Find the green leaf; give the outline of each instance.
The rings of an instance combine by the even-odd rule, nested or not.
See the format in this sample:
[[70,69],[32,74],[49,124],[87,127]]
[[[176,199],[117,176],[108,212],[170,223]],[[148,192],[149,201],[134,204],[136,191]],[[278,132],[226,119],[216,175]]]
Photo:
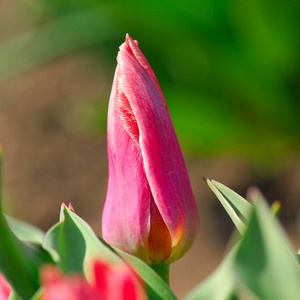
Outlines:
[[241,286],[245,286],[261,299],[281,300],[283,299],[296,300],[300,299],[300,268],[291,250],[290,245],[286,236],[280,225],[267,206],[260,193],[257,189],[252,189],[249,194],[254,206],[253,212],[241,242],[237,255],[235,265],[235,270],[237,281]]
[[28,223],[5,215],[5,218],[8,225],[11,230],[16,236],[19,239],[23,241],[29,241],[39,243],[41,244],[43,240],[44,236],[44,232],[40,229]]
[[276,217],[278,217],[280,213],[281,209],[281,203],[278,201],[276,201],[272,203],[271,210],[273,211],[273,215]]
[[[12,290],[9,296],[8,300],[23,300]],[[32,300],[32,299],[33,298],[29,299]]]
[[1,146],[0,149],[0,214],[2,214],[2,195],[3,197],[2,192],[3,194],[2,187],[2,159],[3,151]]
[[[272,300],[290,299],[295,300],[300,299],[300,268],[291,250],[290,244],[285,234],[277,220],[274,216],[274,212],[268,208],[262,195],[257,189],[252,188],[249,193],[249,198],[253,204],[252,212],[247,217],[247,224],[245,224],[245,230],[241,238],[237,241],[237,236],[233,236],[232,248],[221,264],[204,282],[199,285],[186,296],[185,300],[208,299],[225,300],[234,299],[257,300],[261,299]],[[215,182],[209,182],[214,186],[222,191],[227,198],[232,198],[226,189],[224,193],[223,186]]]
[[252,205],[245,199],[232,190],[217,181],[206,178],[204,178],[206,182],[210,188],[218,198],[225,209],[234,223],[239,232],[241,233],[245,230],[245,226],[247,223],[251,214],[252,209]]
[[36,252],[18,239],[10,230],[2,214],[0,216],[0,269],[1,272],[15,291],[21,298],[28,299],[32,296],[39,287],[38,274],[38,268],[41,263],[41,258],[37,256]]
[[37,290],[37,291],[30,300],[40,300],[41,299],[41,295],[42,295],[44,289],[42,288],[44,287],[42,287]]
[[61,270],[66,273],[78,272],[84,274],[88,279],[90,276],[90,268],[91,260],[98,258],[114,263],[121,262],[121,259],[112,251],[101,242],[87,223],[63,204],[61,210],[61,216],[60,221],[49,230],[46,234],[43,245],[46,249],[52,253],[53,257],[58,263]]
[[169,287],[161,277],[148,265],[138,258],[125,252],[115,248],[113,249],[130,265],[143,280],[146,287],[148,294],[149,298],[154,300],[159,299],[165,300],[163,299],[171,300],[176,299],[175,295],[172,292]]
[[176,299],[176,298],[164,281],[146,264],[137,258],[121,251],[113,248],[97,237],[91,228],[86,222],[64,205],[62,205],[60,217],[60,221],[49,230],[46,234],[43,246],[52,253],[62,271],[66,273],[77,272],[84,274],[88,279],[90,276],[90,268],[91,260],[98,258],[114,263],[120,263],[124,260],[132,267],[143,280],[148,291],[151,299]]
[[227,255],[222,262],[214,272],[206,279],[192,290],[183,300],[205,300],[209,299],[216,300],[228,300],[232,294],[234,290],[235,284],[235,280],[233,272],[233,268],[234,260],[236,253],[237,247],[235,246]]
[[300,266],[300,249],[299,249],[296,255],[296,258]]

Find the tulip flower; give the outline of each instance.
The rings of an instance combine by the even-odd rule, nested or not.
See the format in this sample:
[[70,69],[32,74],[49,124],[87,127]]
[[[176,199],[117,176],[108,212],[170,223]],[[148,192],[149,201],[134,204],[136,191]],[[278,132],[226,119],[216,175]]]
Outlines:
[[168,264],[183,256],[192,244],[198,229],[198,214],[187,171],[182,154],[164,97],[154,74],[146,59],[140,50],[137,43],[127,34],[125,43],[121,44],[117,59],[117,66],[110,98],[108,113],[108,126],[107,135],[109,166],[109,175],[107,195],[103,211],[102,222],[103,237],[110,245],[137,256],[150,265],[159,264]]
[[146,300],[146,294],[138,278],[128,265],[123,264],[111,266],[105,262],[96,259],[93,264],[93,273],[92,282],[88,283],[84,278],[77,274],[67,275],[68,276],[61,274],[59,270],[52,266],[45,266],[41,273],[41,282],[44,290],[40,300],[100,300]]
[[2,276],[4,275],[0,274],[0,300],[5,300],[9,299],[10,294],[12,289],[11,288],[11,287],[4,277]]
[[41,282],[44,290],[40,300],[64,300],[62,299],[77,300],[82,299],[89,300],[93,300],[93,292],[90,286],[78,275],[72,275],[65,277],[61,274],[59,270],[52,266],[47,266],[42,269],[41,278]]

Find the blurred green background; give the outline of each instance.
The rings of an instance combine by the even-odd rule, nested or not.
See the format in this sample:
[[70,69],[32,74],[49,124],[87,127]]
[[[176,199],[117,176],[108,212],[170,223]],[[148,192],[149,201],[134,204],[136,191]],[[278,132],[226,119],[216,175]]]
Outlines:
[[107,181],[106,128],[107,106],[116,63],[118,48],[124,41],[126,32],[138,41],[140,48],[154,70],[166,99],[180,143],[184,152],[200,214],[200,232],[194,246],[186,257],[174,265],[174,276],[171,269],[171,284],[179,298],[210,273],[220,260],[233,227],[219,203],[200,178],[206,176],[222,182],[244,196],[249,185],[258,185],[270,201],[280,200],[283,204],[281,219],[296,248],[300,248],[300,236],[295,224],[300,205],[300,116],[300,1],[260,0],[228,1],[207,0],[163,1],[31,0],[5,0],[0,3],[0,141],[4,147],[4,181],[6,209],[9,213],[47,229],[57,220],[60,203],[71,201],[79,214],[90,223],[97,233],[101,232],[101,210],[105,197]]
[[[271,2],[266,0],[226,1],[107,1],[85,0],[26,0],[18,4],[24,6],[27,30],[11,36],[7,33],[0,46],[0,62],[1,78],[10,77],[37,67],[45,62],[78,50],[90,49],[89,54],[97,59],[97,48],[105,49],[105,58],[108,62],[106,71],[111,77],[115,64],[116,50],[123,40],[127,32],[140,43],[140,47],[148,59],[158,78],[168,103],[179,138],[184,149],[198,155],[217,155],[227,153],[233,153],[266,164],[274,164],[299,148],[300,70],[299,50],[300,46],[299,23],[299,1],[276,0]],[[102,108],[95,107],[99,116],[96,126],[104,126]]]

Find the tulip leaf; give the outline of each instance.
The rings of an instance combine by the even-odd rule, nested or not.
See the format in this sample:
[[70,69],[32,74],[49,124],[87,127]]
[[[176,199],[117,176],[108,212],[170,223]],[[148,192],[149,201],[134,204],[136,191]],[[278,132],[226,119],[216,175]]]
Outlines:
[[176,298],[168,286],[162,278],[148,265],[138,258],[125,252],[115,248],[113,248],[135,271],[143,280],[147,290],[149,299],[154,299],[152,300],[161,299],[166,299],[171,300]]
[[64,205],[62,205],[60,221],[49,230],[46,234],[43,245],[46,249],[52,253],[53,257],[58,263],[61,270],[66,273],[77,272],[84,274],[89,279],[89,274],[91,259],[99,258],[114,263],[120,262],[121,260],[118,256],[101,242],[88,224],[76,214]]
[[39,266],[45,262],[52,262],[46,251],[37,244],[31,244],[20,241],[13,233],[8,226],[2,214],[0,216],[0,271],[12,287],[13,289],[21,298],[28,299],[32,296],[39,287],[38,272]]
[[237,255],[234,268],[237,280],[240,286],[245,286],[261,299],[267,299],[278,300],[285,299],[296,300],[300,298],[300,268],[291,250],[291,247],[285,233],[271,211],[268,208],[260,193],[256,189],[248,192],[254,206],[253,212],[243,236]]
[[142,277],[148,290],[150,295],[150,299],[176,299],[164,281],[146,264],[135,257],[118,250],[115,250],[98,238],[91,228],[86,222],[64,205],[61,208],[60,221],[49,230],[46,234],[43,246],[48,250],[52,252],[61,270],[66,273],[77,272],[84,274],[88,279],[90,276],[89,272],[91,259],[99,258],[114,263],[120,263],[124,260]]
[[291,250],[291,247],[286,235],[274,215],[273,211],[269,209],[261,193],[256,189],[249,190],[249,198],[253,204],[253,208],[248,220],[242,237],[236,242],[236,236],[233,237],[235,243],[229,243],[234,245],[221,264],[204,282],[200,284],[185,297],[184,300],[219,299],[217,300],[240,299],[250,300],[259,299],[270,299],[275,300],[288,299],[295,300],[299,299],[300,293],[300,268]]
[[43,294],[44,288],[42,287],[37,290],[37,291],[30,300],[40,300],[41,298],[42,292]]
[[16,236],[19,239],[23,241],[27,241],[39,243],[41,244],[43,240],[44,236],[44,232],[40,229],[26,222],[7,216],[5,216],[6,221],[8,225],[11,230]]
[[247,223],[251,214],[252,209],[252,205],[245,199],[232,190],[217,181],[206,178],[204,179],[210,188],[218,198],[225,209],[234,223],[239,232],[241,233],[245,230],[245,226]]
[[[9,296],[8,300],[23,300],[12,290]],[[32,298],[29,299],[32,300]]]
[[296,258],[300,266],[300,249],[299,249],[296,255]]
[[1,147],[0,148],[0,214],[2,214],[2,195],[3,197],[2,192],[3,194],[2,187],[2,159],[3,151]]

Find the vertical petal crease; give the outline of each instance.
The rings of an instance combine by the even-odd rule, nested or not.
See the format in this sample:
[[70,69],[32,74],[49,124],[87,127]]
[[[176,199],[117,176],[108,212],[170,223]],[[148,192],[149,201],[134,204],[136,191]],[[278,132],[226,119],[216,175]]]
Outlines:
[[139,143],[139,130],[137,122],[132,110],[132,109],[128,100],[124,93],[120,90],[118,88],[116,98],[116,109],[120,116],[120,118],[124,127],[124,128],[133,140],[138,146]]

